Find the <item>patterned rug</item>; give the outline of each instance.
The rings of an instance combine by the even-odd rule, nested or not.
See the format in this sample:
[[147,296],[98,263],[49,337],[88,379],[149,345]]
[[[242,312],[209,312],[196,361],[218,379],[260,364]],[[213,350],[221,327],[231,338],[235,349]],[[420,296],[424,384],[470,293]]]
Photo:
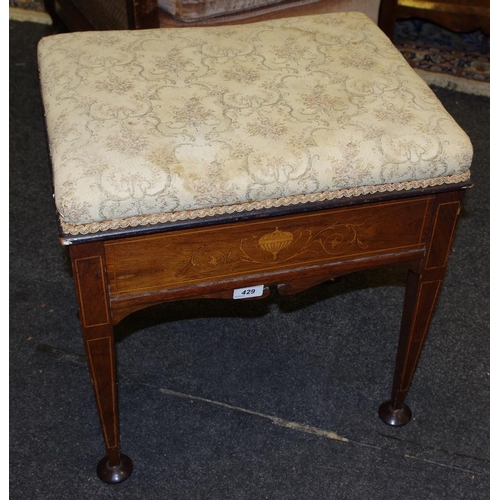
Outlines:
[[420,20],[403,20],[397,22],[395,33],[394,43],[413,67],[422,70],[441,73],[456,77],[466,78],[482,82],[490,82],[490,38],[479,30],[470,33],[460,34],[449,31],[431,23]]
[[9,0],[9,6],[16,8],[21,8],[35,11],[44,12],[43,0]]

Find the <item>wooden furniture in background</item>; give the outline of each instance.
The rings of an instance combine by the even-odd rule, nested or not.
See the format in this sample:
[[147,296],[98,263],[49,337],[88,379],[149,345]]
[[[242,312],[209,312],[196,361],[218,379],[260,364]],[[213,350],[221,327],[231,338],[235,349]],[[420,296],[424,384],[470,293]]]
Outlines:
[[[350,0],[286,0],[271,7],[263,7],[244,12],[218,16],[214,18],[188,22],[174,17],[159,7],[158,0],[112,0],[108,1],[98,0],[44,0],[45,8],[52,18],[56,31],[79,31],[113,29],[144,29],[164,27],[182,27],[202,25],[238,24],[282,17],[334,12],[337,4],[345,6]],[[433,22],[451,31],[466,32],[480,29],[488,35],[490,31],[490,21],[489,0],[441,0],[437,1],[417,0],[374,0],[375,7],[378,11],[378,25],[391,40],[394,35],[396,19],[417,18]],[[354,5],[354,10],[363,10]]]
[[441,0],[437,1],[419,0],[398,0],[396,14],[396,18],[419,18],[431,21],[452,31],[461,32],[467,32],[479,29],[488,34],[490,31],[490,0]]
[[368,15],[376,22],[377,14],[380,5],[381,26],[392,28],[393,19],[392,12],[394,0],[284,0],[273,5],[218,16],[208,19],[192,20],[188,22],[184,19],[174,17],[159,7],[158,0],[44,0],[45,8],[52,18],[57,30],[79,31],[121,29],[146,29],[164,27],[187,27],[191,26],[239,24],[293,16],[317,14],[327,12],[334,12],[338,9],[348,9],[352,4],[352,10],[362,11]]
[[480,29],[486,34],[490,34],[490,17],[489,0],[441,0],[437,1],[419,0],[388,0],[381,3],[381,27],[388,36],[392,39],[394,32],[396,20],[401,19],[420,19],[432,22],[454,32],[468,32]]

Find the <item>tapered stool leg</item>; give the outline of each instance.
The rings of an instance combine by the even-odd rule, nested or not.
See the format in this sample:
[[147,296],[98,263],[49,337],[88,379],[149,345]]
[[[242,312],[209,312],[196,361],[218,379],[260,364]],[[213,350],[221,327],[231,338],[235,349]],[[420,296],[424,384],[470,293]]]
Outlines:
[[411,419],[411,409],[404,403],[416,368],[426,335],[434,306],[442,281],[424,281],[423,276],[409,271],[408,275],[402,323],[398,348],[391,400],[382,404],[379,409],[379,414],[382,420],[389,425],[398,426],[406,425]]
[[82,333],[86,351],[88,365],[95,395],[96,403],[107,454],[98,464],[97,473],[102,480],[108,483],[120,483],[129,477],[132,471],[132,463],[129,457],[120,453],[115,358],[113,327],[111,322],[102,244],[97,242],[71,246],[70,251],[78,300]]
[[442,193],[437,197],[430,236],[426,246],[427,250],[419,272],[409,271],[408,275],[401,327],[396,362],[391,400],[384,402],[379,408],[379,416],[386,423],[393,426],[401,426],[406,424],[411,420],[412,414],[410,408],[404,403],[415,372],[444,276],[447,262],[463,192]]

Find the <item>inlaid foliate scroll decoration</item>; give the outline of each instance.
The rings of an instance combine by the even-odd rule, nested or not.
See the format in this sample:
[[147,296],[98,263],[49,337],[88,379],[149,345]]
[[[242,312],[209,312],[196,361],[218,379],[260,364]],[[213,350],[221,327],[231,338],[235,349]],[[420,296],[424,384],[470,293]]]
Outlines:
[[369,247],[358,237],[359,228],[364,224],[342,224],[338,222],[317,231],[306,229],[287,230],[277,227],[272,231],[242,239],[238,243],[216,242],[203,244],[192,251],[187,264],[178,275],[196,274],[200,273],[204,275],[224,271],[229,273],[253,269],[261,269],[277,263],[285,263],[289,261],[302,262],[325,258],[329,256],[341,255],[353,249],[365,249]]

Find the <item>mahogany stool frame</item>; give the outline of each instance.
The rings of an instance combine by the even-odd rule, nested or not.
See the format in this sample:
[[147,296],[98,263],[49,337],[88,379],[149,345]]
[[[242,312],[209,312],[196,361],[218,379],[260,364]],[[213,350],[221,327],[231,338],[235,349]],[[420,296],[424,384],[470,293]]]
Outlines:
[[277,286],[279,293],[286,295],[305,290],[317,284],[348,273],[387,266],[402,266],[408,270],[407,281],[391,398],[380,406],[379,415],[384,422],[393,426],[406,425],[411,419],[411,412],[405,401],[419,358],[443,279],[462,198],[471,182],[428,188],[351,198],[164,224],[77,236],[61,235],[61,242],[69,247],[78,302],[82,334],[107,456],[98,463],[98,476],[107,483],[120,483],[132,473],[132,460],[121,453],[117,407],[117,379],[115,363],[114,326],[132,312],[163,302],[197,298],[233,298],[234,289],[264,285],[264,296],[269,295],[269,286]]

